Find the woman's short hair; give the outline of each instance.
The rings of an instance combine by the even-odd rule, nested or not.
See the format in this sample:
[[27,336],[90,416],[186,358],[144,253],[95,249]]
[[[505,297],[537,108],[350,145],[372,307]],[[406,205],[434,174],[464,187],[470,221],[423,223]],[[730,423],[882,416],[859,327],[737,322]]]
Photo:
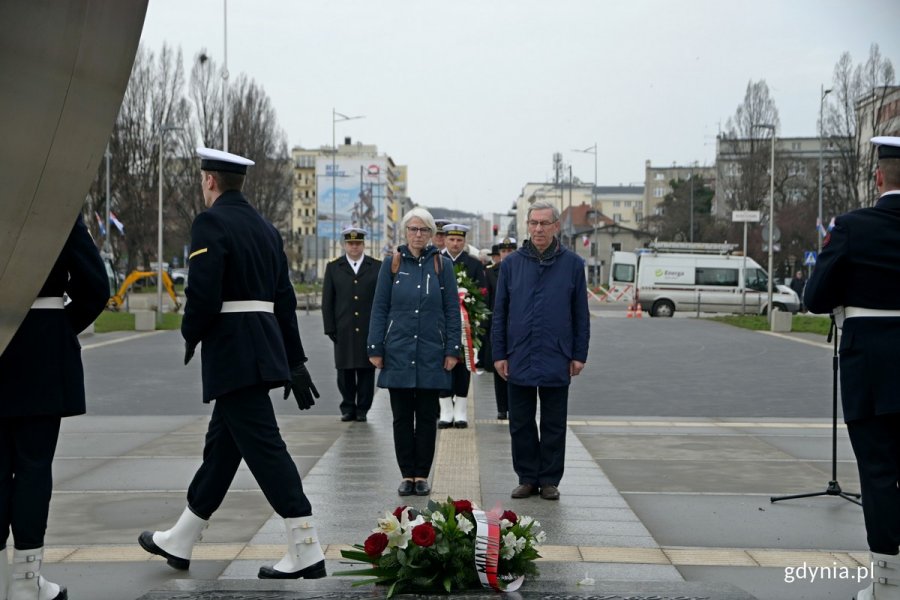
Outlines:
[[425,225],[431,229],[433,235],[436,229],[436,225],[433,217],[429,211],[421,207],[415,207],[406,213],[403,217],[401,222],[401,226],[404,230],[412,218],[419,218]]

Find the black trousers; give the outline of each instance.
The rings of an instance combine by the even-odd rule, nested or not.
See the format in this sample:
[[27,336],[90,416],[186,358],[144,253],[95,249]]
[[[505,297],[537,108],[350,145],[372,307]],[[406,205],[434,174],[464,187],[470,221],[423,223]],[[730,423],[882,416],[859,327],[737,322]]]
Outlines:
[[221,504],[243,458],[270,504],[278,515],[287,519],[312,515],[311,505],[303,491],[300,476],[281,436],[267,388],[260,385],[235,391],[218,398],[215,402],[206,437],[202,464],[196,473],[188,489],[187,498],[189,507],[199,517],[208,520]]
[[471,378],[471,374],[466,366],[463,358],[460,358],[459,362],[455,365],[451,372],[451,390],[442,390],[438,396],[442,398],[453,397],[459,397],[464,399],[467,397]]
[[427,389],[389,388],[393,418],[393,428],[395,452],[402,478],[428,478],[434,457],[437,431],[437,420],[439,415],[438,390]]
[[11,530],[15,548],[19,550],[28,550],[43,547],[52,492],[52,464],[58,440],[61,418],[57,416],[0,417],[0,549],[5,548]]
[[504,413],[508,412],[509,405],[508,398],[508,382],[500,376],[495,370],[493,373],[493,380],[497,409],[498,413]]
[[373,402],[375,383],[375,372],[374,368],[342,369],[337,369],[337,385],[342,397],[340,405],[340,411],[342,415],[365,416],[371,407]]
[[858,467],[868,544],[871,551],[880,554],[896,555],[900,549],[900,490],[897,485],[900,480],[900,415],[894,414],[847,422],[849,436],[855,453]]
[[[509,427],[511,438],[513,467],[518,476],[520,484],[529,484],[538,486],[559,484],[564,472],[568,386],[556,387],[543,387],[521,386],[509,382],[508,386],[509,406]],[[540,434],[536,421],[538,395],[540,399]]]

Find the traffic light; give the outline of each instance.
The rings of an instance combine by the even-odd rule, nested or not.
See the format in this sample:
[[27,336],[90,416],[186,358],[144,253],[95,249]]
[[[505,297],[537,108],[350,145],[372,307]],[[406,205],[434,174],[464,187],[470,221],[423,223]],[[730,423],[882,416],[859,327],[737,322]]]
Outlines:
[[493,235],[497,237],[498,233],[499,228],[497,224],[494,224],[492,228],[493,232]]

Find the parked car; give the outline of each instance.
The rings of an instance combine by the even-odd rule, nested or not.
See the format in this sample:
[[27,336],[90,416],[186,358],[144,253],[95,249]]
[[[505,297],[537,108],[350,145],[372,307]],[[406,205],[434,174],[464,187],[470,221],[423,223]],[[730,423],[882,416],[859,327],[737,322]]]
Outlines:
[[170,277],[175,285],[181,284],[186,286],[188,279],[188,268],[176,268],[171,270]]

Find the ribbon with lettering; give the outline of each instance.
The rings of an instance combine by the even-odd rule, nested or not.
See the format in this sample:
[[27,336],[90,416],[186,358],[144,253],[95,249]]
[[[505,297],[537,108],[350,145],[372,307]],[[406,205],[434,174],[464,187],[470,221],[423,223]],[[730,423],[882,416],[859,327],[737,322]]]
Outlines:
[[475,566],[481,583],[484,588],[507,592],[517,591],[524,581],[524,575],[513,579],[501,577],[498,570],[501,543],[499,519],[499,514],[495,511],[487,512],[473,509],[472,513],[476,523],[476,532],[474,556]]
[[468,370],[472,372],[476,370],[475,363],[475,355],[471,324],[469,320],[469,316],[465,306],[465,300],[467,292],[464,288],[460,288],[458,293],[460,304],[460,311],[462,327],[462,342],[464,353],[464,362]]

